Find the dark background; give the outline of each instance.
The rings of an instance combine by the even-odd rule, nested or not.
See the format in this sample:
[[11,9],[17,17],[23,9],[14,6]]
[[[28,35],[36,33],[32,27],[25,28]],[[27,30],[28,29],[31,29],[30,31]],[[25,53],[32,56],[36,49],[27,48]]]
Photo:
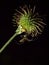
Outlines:
[[24,44],[20,45],[17,44],[16,39],[16,38],[12,41],[0,55],[0,60],[1,58],[0,62],[1,64],[0,65],[35,65],[33,64],[38,65],[36,64],[41,65],[43,65],[41,64],[46,65],[44,64],[48,65],[48,4],[48,0],[5,0],[7,1],[4,0],[0,1],[0,49],[8,39],[14,34],[15,28],[13,26],[12,21],[12,17],[15,12],[16,11],[14,10],[19,8],[19,6],[24,6],[26,3],[28,7],[30,3],[31,7],[34,7],[32,6],[36,5],[36,11],[37,11],[42,15],[47,15],[43,17],[46,19],[44,20],[46,21],[44,21],[47,25],[45,28],[44,32],[42,34],[36,41],[30,42],[25,42]]

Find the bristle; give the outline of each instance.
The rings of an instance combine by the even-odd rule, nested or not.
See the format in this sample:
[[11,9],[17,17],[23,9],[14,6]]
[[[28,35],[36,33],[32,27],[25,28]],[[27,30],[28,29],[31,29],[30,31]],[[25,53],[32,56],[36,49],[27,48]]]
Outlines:
[[37,18],[36,16],[35,20],[39,21],[43,21],[43,19],[41,18]]
[[44,25],[47,25],[43,22],[41,21],[37,21],[40,23]]
[[19,12],[21,11],[16,10],[19,14],[23,15],[23,13]]
[[16,25],[13,25],[13,27],[16,27]]
[[15,13],[12,15],[16,16],[18,14]]
[[15,22],[17,20],[13,19],[11,20]]
[[41,32],[42,32],[41,27],[40,29],[38,25],[35,25],[37,29]]
[[36,35],[41,33],[37,30],[37,29],[36,27],[36,34],[34,35],[38,36]]
[[16,22],[11,22],[14,24],[16,24]]
[[37,13],[32,16],[35,17],[39,15],[38,13]]
[[16,19],[16,16],[13,16],[14,19]]
[[42,28],[44,28],[44,26],[39,23],[35,22],[33,22]]
[[25,14],[27,14],[26,10],[20,7]]
[[35,8],[37,7],[34,6],[33,10],[33,14],[35,12]]

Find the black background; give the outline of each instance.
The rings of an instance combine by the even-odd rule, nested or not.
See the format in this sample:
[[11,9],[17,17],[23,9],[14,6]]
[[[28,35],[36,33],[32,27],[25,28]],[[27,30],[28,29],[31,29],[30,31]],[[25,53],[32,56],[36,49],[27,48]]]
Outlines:
[[[37,65],[37,64],[41,65],[39,64],[43,65],[41,64],[46,65],[44,64],[48,65],[48,24],[45,28],[44,32],[43,33],[37,40],[32,42],[27,42],[29,43],[25,42],[24,44],[20,45],[17,44],[16,39],[16,38],[12,41],[0,55],[0,60],[1,58],[0,62],[1,64],[0,65],[35,65],[33,64]],[[2,0],[1,2],[0,0],[0,49],[8,39],[14,34],[15,28],[13,26],[12,21],[12,17],[15,12],[15,9],[17,9],[21,6],[24,6],[26,3],[28,7],[30,3],[31,7],[33,7],[35,4],[36,6],[36,11],[38,11],[42,16],[43,14],[47,16],[45,16],[45,21],[47,25],[48,23],[48,0],[9,0],[11,1],[8,0],[4,1],[6,0]]]

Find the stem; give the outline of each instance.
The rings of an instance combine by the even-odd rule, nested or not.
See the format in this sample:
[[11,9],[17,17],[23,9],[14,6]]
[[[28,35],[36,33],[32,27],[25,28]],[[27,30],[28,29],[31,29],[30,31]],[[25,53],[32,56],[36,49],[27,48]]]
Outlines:
[[15,33],[10,39],[6,42],[0,50],[0,53],[6,48],[9,43],[10,45],[10,43],[18,34]]
[[10,44],[11,41],[18,35],[24,32],[23,30],[22,32],[22,28],[21,25],[19,25],[15,32],[17,32],[6,42],[0,50],[0,53],[6,48],[8,44]]

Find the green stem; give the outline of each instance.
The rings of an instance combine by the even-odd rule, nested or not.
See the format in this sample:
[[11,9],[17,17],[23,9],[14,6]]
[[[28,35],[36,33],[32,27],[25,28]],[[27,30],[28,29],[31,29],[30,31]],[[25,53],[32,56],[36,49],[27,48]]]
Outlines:
[[9,45],[12,40],[18,35],[22,33],[23,33],[21,25],[19,25],[15,32],[17,32],[6,42],[0,50],[0,54],[7,46],[8,45]]
[[10,43],[18,34],[15,33],[10,39],[6,42],[0,50],[0,54],[7,46],[7,45],[11,44]]

